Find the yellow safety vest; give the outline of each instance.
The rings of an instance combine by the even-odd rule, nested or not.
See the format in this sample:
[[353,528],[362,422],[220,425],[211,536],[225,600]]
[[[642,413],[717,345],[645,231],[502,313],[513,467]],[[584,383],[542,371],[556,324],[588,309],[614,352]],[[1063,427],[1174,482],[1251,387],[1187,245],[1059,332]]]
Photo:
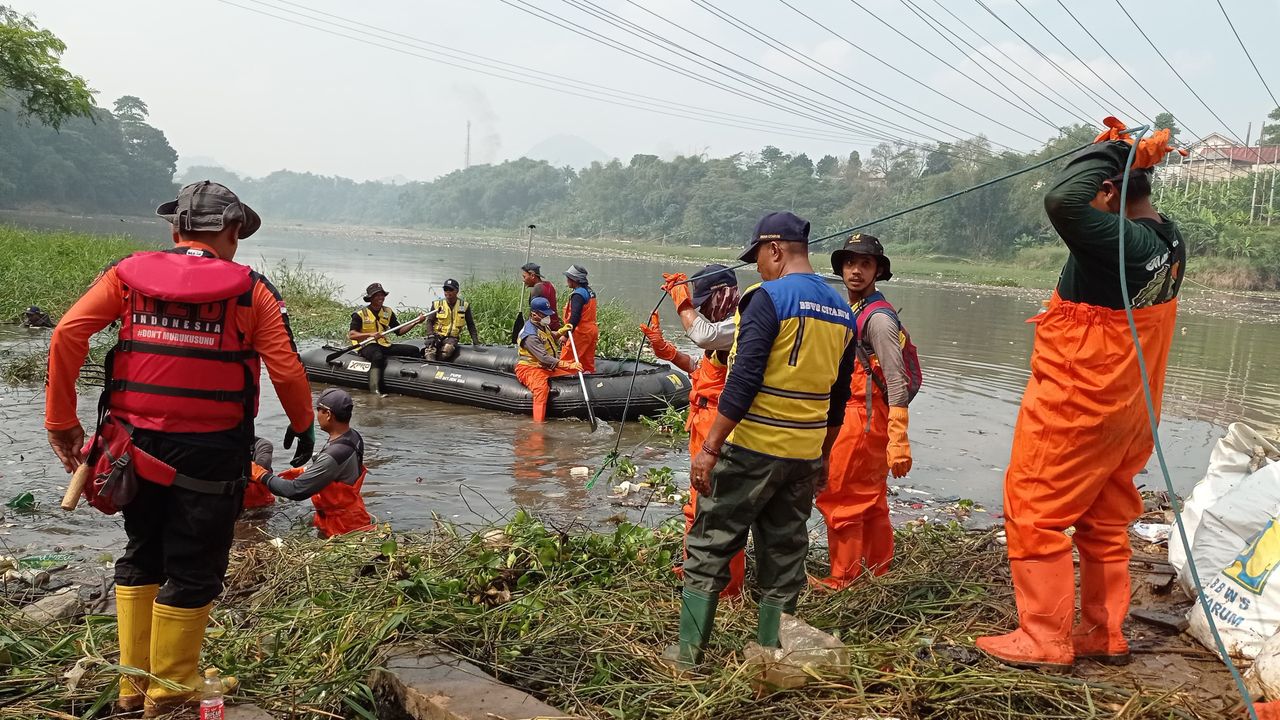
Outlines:
[[[855,327],[849,303],[816,274],[796,273],[752,286],[743,295],[740,307],[746,306],[758,288],[764,287],[774,305],[780,327],[768,359],[761,387],[744,417],[727,438],[727,442],[762,454],[785,459],[813,460],[820,457],[826,433],[832,386],[836,380],[841,359],[854,334]],[[730,358],[729,379],[734,371],[732,365],[737,352],[737,337]],[[740,313],[734,322],[741,329]],[[765,301],[763,296],[754,301]]]
[[445,300],[439,299],[433,301],[432,312],[436,313],[433,331],[438,335],[457,338],[465,327],[465,317],[470,305],[459,296],[455,307],[451,308]]
[[518,364],[542,367],[542,363],[530,352],[525,347],[525,338],[535,336],[542,341],[550,356],[558,358],[560,354],[560,349],[554,334],[548,329],[531,321],[527,321],[519,336],[517,342],[518,348]]
[[[358,313],[362,323],[361,333],[371,333],[384,332],[390,328],[393,314],[391,310],[384,306],[379,312],[376,318],[370,307],[361,308]],[[384,337],[378,339],[376,343],[385,347],[391,346],[391,341]],[[360,342],[352,339],[351,344],[355,345]]]

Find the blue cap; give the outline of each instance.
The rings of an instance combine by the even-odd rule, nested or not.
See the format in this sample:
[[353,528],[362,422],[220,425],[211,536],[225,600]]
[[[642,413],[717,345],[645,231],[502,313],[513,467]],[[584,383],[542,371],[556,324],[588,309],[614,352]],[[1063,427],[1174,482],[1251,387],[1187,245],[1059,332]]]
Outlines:
[[774,212],[766,215],[758,222],[744,252],[738,259],[744,262],[755,262],[759,244],[767,242],[778,241],[803,242],[807,244],[809,240],[810,222],[790,212]]
[[531,310],[544,315],[550,315],[553,313],[553,309],[549,301],[544,297],[536,297],[531,300]]

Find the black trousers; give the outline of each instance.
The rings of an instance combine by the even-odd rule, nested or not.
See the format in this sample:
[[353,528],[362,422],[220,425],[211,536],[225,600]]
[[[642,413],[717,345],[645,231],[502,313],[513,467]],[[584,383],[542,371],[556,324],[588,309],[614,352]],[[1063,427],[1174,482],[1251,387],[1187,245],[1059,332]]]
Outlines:
[[[243,506],[243,488],[231,494],[213,495],[149,482],[139,478],[137,495],[122,511],[128,541],[123,555],[116,561],[115,578],[117,585],[131,586],[161,584],[156,602],[178,608],[199,608],[211,602],[222,592],[236,521]],[[134,437],[135,445],[171,465],[184,475],[209,481],[236,482],[245,472],[250,448],[238,432],[178,436],[138,430]]]
[[429,353],[433,350],[438,353],[438,358],[446,361],[451,360],[457,355],[459,342],[459,338],[455,336],[447,336],[434,334],[427,335],[424,346],[424,350]]
[[421,352],[416,346],[405,344],[392,344],[388,346],[383,346],[375,342],[365,346],[358,351],[360,355],[371,362],[375,367],[385,368],[387,356],[393,356],[421,358]]

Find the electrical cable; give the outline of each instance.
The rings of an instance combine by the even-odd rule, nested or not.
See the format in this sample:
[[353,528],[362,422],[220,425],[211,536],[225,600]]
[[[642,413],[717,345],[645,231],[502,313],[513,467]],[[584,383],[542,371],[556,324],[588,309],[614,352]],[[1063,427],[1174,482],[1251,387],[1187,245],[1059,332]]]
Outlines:
[[848,0],[853,4],[900,36],[915,46],[974,84],[1019,111],[1046,124],[1056,131],[1060,129],[1054,122],[1033,108],[1029,110],[1014,103],[1006,97],[996,92],[986,85],[941,57],[867,8],[858,0]]
[[1280,102],[1270,88],[1257,66],[1240,36],[1221,1],[1221,0],[1216,1],[1223,15],[1254,70],[1264,87],[1267,91],[1273,103],[1276,107],[1280,107]]
[[[900,0],[900,2],[928,27],[991,78],[1012,94],[1018,93],[1000,80],[983,64],[960,47],[947,33],[966,45],[974,55],[986,59],[986,55],[962,38],[952,29],[948,28],[931,15],[909,0]],[[1042,98],[1056,106],[1064,112],[1087,124],[1093,123],[1089,118],[1089,113],[1059,94],[1072,108],[1069,109],[1030,85],[1008,69],[997,65],[1005,74]],[[1018,95],[1021,100],[1027,101]],[[947,32],[943,33],[943,27]]]
[[1118,224],[1118,257],[1120,286],[1126,317],[1133,341],[1154,448],[1174,513],[1175,523],[1200,604],[1215,642],[1217,651],[1228,668],[1251,720],[1258,720],[1258,716],[1241,674],[1227,651],[1220,634],[1207,596],[1204,592],[1182,517],[1182,509],[1178,501],[1164,455],[1159,433],[1158,420],[1147,370],[1128,289],[1124,238],[1127,219],[1123,215],[1127,208],[1127,198],[1131,172],[1139,143],[1149,127],[1141,126],[1128,131],[1133,137],[1127,160],[1123,168],[1123,179],[1121,184],[1120,205],[1122,215]]
[[1033,141],[1039,142],[1039,140],[1014,126],[1010,125],[999,119],[962,102],[903,70],[899,67],[870,52],[798,8],[786,0],[777,0],[782,4],[841,41],[855,51],[900,75],[905,79],[938,96],[943,99],[960,107],[999,126]]

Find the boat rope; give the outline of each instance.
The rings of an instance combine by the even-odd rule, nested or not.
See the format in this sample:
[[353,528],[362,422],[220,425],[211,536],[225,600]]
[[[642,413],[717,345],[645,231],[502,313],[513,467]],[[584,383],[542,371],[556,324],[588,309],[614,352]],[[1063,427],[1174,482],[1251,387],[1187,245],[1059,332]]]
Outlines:
[[[1172,507],[1179,539],[1184,551],[1188,568],[1191,574],[1197,597],[1203,611],[1218,652],[1231,674],[1250,720],[1259,719],[1241,674],[1227,651],[1217,627],[1209,600],[1203,589],[1182,516],[1182,507],[1173,486],[1160,439],[1157,416],[1146,366],[1128,289],[1125,252],[1125,239],[1126,218],[1122,217],[1118,225],[1118,255],[1120,287],[1124,304],[1124,308],[1134,345],[1155,452]],[[1140,126],[1128,131],[1133,134],[1132,143],[1123,171],[1120,199],[1122,213],[1126,211],[1130,175],[1139,142],[1150,126]]]

